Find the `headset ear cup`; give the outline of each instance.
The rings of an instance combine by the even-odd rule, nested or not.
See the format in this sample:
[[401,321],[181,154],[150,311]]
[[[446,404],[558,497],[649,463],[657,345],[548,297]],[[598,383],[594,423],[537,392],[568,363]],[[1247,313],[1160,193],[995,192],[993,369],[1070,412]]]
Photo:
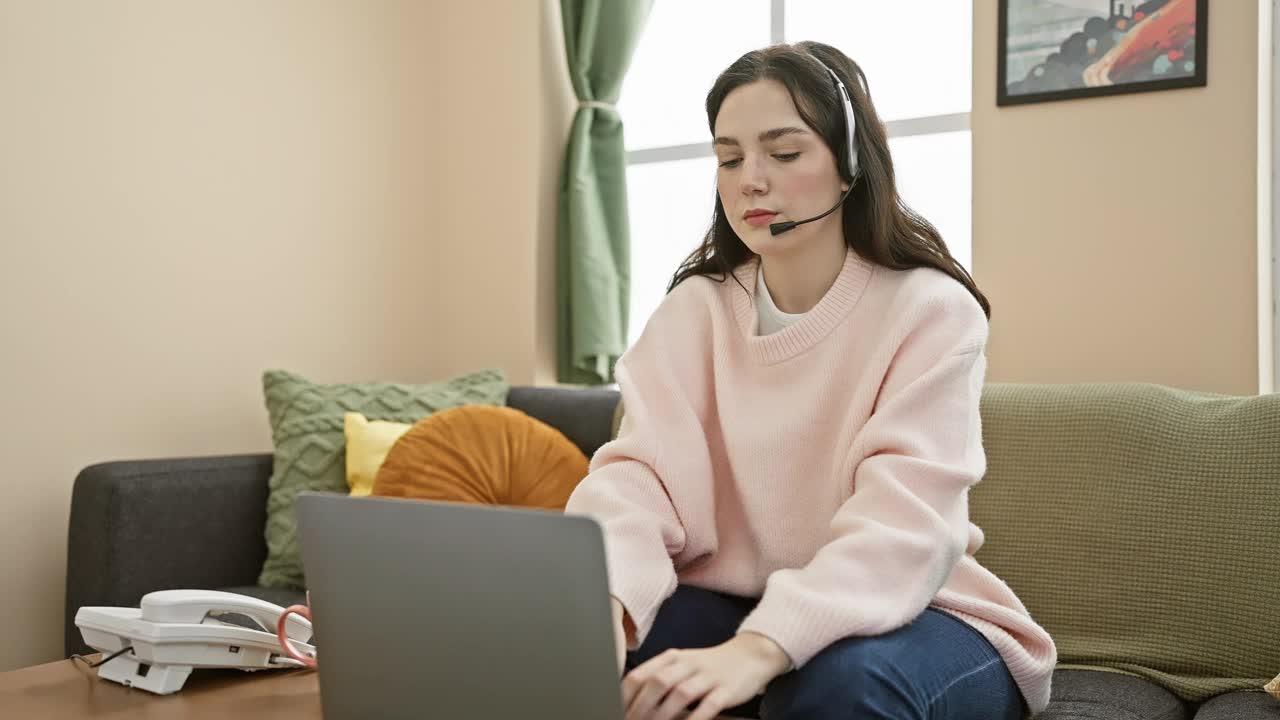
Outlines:
[[848,118],[851,125],[848,130],[847,141],[846,167],[848,171],[846,177],[852,180],[856,179],[859,172],[859,161],[856,135],[855,131],[856,125],[853,120],[852,115]]
[[[838,100],[841,104],[845,119],[846,139],[846,151],[844,175],[851,183],[856,180],[859,173],[858,152],[856,144],[856,117],[854,113],[850,94],[837,74],[819,60],[818,63],[826,70],[833,80]],[[857,77],[865,92],[865,82],[861,76]]]

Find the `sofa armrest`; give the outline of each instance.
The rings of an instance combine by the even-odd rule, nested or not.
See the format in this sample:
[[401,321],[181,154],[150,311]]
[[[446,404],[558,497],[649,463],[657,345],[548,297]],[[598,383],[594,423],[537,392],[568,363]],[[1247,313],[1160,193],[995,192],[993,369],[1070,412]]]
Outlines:
[[264,538],[268,484],[272,469],[272,454],[241,455],[112,462],[89,466],[79,473],[73,486],[68,537],[64,646],[67,654],[88,652],[73,621],[81,606],[138,606],[143,595],[154,590],[181,588],[215,588],[255,584],[267,551]]

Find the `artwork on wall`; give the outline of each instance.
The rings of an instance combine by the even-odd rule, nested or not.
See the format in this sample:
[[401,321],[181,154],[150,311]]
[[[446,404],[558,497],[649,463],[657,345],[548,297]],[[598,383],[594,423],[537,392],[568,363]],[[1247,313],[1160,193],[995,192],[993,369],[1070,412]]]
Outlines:
[[997,105],[1008,105],[1207,85],[1207,30],[1208,0],[999,0]]

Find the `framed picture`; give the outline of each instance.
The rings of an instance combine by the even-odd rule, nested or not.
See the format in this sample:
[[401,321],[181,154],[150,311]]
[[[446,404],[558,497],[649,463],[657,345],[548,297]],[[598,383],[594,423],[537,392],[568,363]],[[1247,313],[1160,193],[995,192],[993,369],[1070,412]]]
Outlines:
[[998,71],[997,106],[1009,105],[1207,85],[1207,42],[1208,0],[1000,0],[998,15]]

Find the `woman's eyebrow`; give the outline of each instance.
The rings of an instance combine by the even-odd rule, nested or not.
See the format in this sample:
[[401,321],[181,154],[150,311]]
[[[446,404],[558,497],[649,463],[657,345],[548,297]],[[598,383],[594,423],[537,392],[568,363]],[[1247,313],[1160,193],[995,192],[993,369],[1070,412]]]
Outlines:
[[[764,131],[758,136],[759,142],[768,142],[785,136],[792,135],[809,134],[808,129],[797,127],[781,127]],[[723,145],[736,146],[740,146],[739,140],[732,137],[726,137],[723,136],[714,138],[713,146]]]

